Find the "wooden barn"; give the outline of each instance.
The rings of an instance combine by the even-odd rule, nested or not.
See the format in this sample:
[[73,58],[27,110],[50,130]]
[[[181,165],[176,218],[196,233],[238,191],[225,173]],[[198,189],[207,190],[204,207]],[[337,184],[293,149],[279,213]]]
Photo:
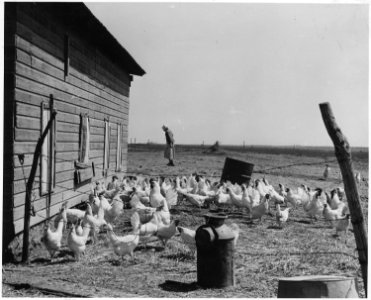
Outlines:
[[24,230],[26,183],[29,178],[35,150],[38,141],[48,123],[53,111],[58,112],[42,146],[32,190],[32,206],[30,224],[35,225],[56,214],[64,201],[68,200],[68,207],[74,206],[89,198],[91,180],[109,179],[114,174],[123,175],[127,167],[127,147],[129,112],[129,95],[133,75],[141,76],[146,73],[134,59],[109,32],[83,3],[63,2],[57,3],[5,2],[4,113],[3,223],[3,251],[15,237]]

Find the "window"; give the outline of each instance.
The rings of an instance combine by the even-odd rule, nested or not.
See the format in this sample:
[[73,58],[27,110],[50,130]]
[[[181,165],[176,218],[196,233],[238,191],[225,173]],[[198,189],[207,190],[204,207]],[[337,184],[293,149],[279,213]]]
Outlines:
[[[55,132],[56,128],[55,119],[45,138],[42,146],[41,153],[41,168],[40,166],[41,174],[40,173],[41,182],[40,187],[41,191],[41,195],[46,195],[49,191],[52,192],[55,185]],[[45,129],[49,121],[51,116],[50,104],[43,102],[41,106],[41,135]]]
[[110,124],[108,120],[105,120],[105,125],[104,144],[104,155],[103,172],[103,176],[107,176],[108,171],[109,167],[110,149]]
[[123,125],[119,124],[117,126],[117,147],[116,164],[116,170],[117,172],[121,171],[122,151],[122,126]]

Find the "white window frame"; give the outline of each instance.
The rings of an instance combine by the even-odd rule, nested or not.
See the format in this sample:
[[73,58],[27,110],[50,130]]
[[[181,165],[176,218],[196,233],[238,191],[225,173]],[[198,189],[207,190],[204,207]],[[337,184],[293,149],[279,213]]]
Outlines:
[[107,170],[109,169],[110,153],[110,143],[111,125],[109,121],[110,120],[105,120],[105,124],[104,143],[104,157],[103,168],[104,176],[108,175],[107,174]]
[[116,171],[119,172],[121,171],[122,167],[122,130],[122,124],[118,123],[120,124],[117,124],[117,145],[116,162]]
[[[49,193],[49,169],[51,163],[52,171],[52,183],[51,187],[52,189],[51,191],[52,193],[55,186],[55,134],[56,132],[55,119],[45,138],[42,146],[40,158],[40,191],[41,197]],[[41,107],[41,131],[40,136],[41,136],[47,125],[49,121],[51,116],[51,112],[49,104],[45,102],[42,102]],[[52,144],[52,157],[50,157],[50,147]],[[53,137],[53,141],[51,145],[50,141],[51,136]]]

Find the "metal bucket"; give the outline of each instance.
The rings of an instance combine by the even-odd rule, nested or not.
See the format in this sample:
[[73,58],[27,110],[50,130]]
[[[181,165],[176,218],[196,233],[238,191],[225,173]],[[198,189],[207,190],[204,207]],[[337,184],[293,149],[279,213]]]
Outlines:
[[278,293],[277,298],[358,298],[358,288],[357,281],[352,277],[326,275],[316,275],[314,276],[302,276],[283,278],[279,278]]
[[199,227],[196,232],[197,262],[197,281],[200,286],[204,288],[224,288],[230,286],[234,286],[234,264],[233,260],[234,252],[234,246],[233,242],[234,238],[234,234],[229,227],[224,224],[225,215],[217,214],[207,214],[205,217],[207,223]]
[[226,157],[224,166],[221,178],[221,181],[231,181],[234,185],[234,183],[241,184],[245,183],[247,185],[249,184],[253,170],[254,165],[243,161],[227,157]]

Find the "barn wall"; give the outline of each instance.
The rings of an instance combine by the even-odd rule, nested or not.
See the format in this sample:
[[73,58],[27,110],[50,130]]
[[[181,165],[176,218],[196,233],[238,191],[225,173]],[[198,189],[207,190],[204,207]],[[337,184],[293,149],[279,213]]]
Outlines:
[[[123,123],[122,170],[126,172],[127,160],[127,148],[130,77],[125,71],[115,66],[104,54],[104,50],[96,48],[62,24],[58,23],[47,13],[40,10],[32,3],[24,3],[17,6],[17,17],[15,41],[15,81],[14,100],[15,114],[13,163],[14,167],[14,204],[14,225],[16,234],[23,230],[23,224],[25,193],[24,171],[25,177],[28,178],[37,141],[41,133],[41,102],[48,102],[52,93],[54,100],[54,107],[57,111],[56,123],[56,185],[52,198],[50,212],[51,216],[58,212],[62,202],[68,200],[69,206],[73,206],[87,199],[90,188],[89,184],[76,188],[74,184],[74,161],[78,159],[80,113],[88,113],[90,120],[90,161],[94,161],[96,173],[95,179],[102,179],[104,147],[104,120],[109,118],[111,125],[110,175],[115,174],[116,156],[117,124]],[[31,225],[41,222],[46,215],[46,197],[40,197],[40,172],[38,167],[34,189],[34,206],[37,212],[37,217],[31,217]],[[69,36],[69,75],[65,76],[65,35]],[[25,154],[24,169],[20,165],[17,154]]]

